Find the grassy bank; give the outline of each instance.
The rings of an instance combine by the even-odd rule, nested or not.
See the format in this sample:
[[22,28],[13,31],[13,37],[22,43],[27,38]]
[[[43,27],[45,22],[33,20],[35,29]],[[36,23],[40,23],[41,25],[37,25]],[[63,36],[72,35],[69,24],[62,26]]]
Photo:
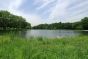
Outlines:
[[2,35],[4,36],[0,36],[0,59],[88,59],[88,37],[86,36],[82,36],[73,38],[69,38],[55,39],[50,39],[36,38],[32,38],[28,39],[20,38],[14,36],[6,35]]

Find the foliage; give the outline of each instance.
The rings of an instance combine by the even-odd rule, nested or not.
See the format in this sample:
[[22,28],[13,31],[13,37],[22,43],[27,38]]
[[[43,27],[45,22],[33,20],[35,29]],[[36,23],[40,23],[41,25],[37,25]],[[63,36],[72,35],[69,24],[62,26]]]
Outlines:
[[82,25],[83,29],[86,29],[87,31],[88,27],[88,17],[85,17],[85,18],[81,20]]
[[[5,11],[1,10],[0,13],[0,30],[14,29],[24,29],[31,28],[31,24],[27,22],[26,21],[23,17],[14,15],[7,11]],[[32,27],[32,29],[77,29],[81,30],[79,29],[88,30],[88,17],[86,17],[84,18],[80,21],[79,22],[69,23],[70,22],[66,23],[58,22],[59,23],[46,24],[42,24]]]
[[88,30],[88,17],[85,17],[85,18],[78,22],[70,23],[61,23],[63,22],[49,24],[42,24],[32,27],[34,29],[72,29],[83,30],[81,29],[86,30]]
[[72,23],[62,23],[61,22],[57,23],[47,24],[41,24],[37,26],[31,27],[34,29],[74,29],[72,27]]
[[0,11],[0,29],[5,29],[3,30],[8,29],[12,29],[10,28],[15,29],[30,28],[31,27],[30,23],[27,23],[23,17],[14,15],[7,11]]

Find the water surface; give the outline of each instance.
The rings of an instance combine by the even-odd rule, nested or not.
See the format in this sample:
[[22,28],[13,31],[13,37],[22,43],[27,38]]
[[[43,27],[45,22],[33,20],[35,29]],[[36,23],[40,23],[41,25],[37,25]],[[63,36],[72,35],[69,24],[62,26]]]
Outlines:
[[20,31],[0,31],[0,35],[11,34],[15,35],[16,36],[24,37],[24,38],[37,37],[41,37],[50,38],[54,38],[67,37],[73,37],[81,35],[88,35],[88,31],[86,30],[24,30]]

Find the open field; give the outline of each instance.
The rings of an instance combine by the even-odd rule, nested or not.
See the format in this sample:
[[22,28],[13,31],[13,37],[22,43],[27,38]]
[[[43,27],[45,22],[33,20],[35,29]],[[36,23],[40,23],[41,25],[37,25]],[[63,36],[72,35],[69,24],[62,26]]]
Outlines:
[[10,35],[2,35],[4,36],[0,36],[0,59],[88,59],[88,37],[86,36],[81,36],[72,38],[68,38],[54,39],[48,39],[38,38],[34,38],[26,39],[17,37]]

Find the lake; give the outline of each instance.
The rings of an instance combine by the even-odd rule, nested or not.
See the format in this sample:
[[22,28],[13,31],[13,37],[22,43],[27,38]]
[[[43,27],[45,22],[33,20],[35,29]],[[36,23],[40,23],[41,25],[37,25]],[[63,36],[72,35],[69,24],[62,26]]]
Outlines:
[[34,37],[38,37],[51,38],[55,38],[68,37],[73,37],[81,35],[88,35],[88,31],[86,30],[24,30],[20,31],[0,31],[0,35],[11,34],[15,34],[13,35],[18,36],[26,38]]

